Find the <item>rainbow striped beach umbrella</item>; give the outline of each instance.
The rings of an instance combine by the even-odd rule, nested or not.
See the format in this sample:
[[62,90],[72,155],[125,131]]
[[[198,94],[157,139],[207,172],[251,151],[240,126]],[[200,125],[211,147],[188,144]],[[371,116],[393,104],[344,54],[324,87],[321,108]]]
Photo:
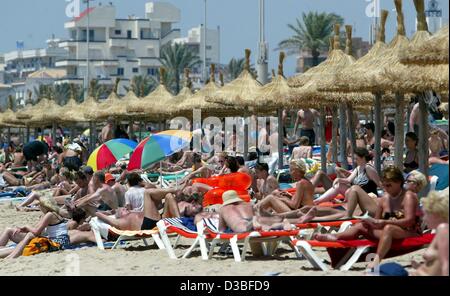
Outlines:
[[92,167],[94,171],[101,170],[115,164],[118,160],[122,158],[127,154],[131,153],[136,148],[137,144],[136,142],[126,139],[113,139],[103,144],[93,151],[88,160],[87,165]]
[[128,168],[129,170],[140,169],[144,169],[157,162],[189,146],[192,138],[192,133],[188,131],[176,130],[169,130],[156,134],[152,135],[143,140],[136,148],[130,158]]

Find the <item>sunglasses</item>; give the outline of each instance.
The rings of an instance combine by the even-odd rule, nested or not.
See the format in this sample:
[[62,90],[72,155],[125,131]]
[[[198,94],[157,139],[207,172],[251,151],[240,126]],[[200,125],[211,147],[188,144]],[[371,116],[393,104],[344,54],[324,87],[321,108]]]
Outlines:
[[417,183],[413,180],[406,180],[405,183]]

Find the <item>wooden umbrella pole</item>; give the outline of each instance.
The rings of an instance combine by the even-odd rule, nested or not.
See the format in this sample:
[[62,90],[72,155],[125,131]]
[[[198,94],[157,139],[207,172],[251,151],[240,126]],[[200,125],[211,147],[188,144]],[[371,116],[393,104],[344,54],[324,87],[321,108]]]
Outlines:
[[94,136],[93,137],[94,130],[94,125],[92,121],[90,121],[89,124],[89,153],[92,153],[94,149],[93,150],[94,146],[93,142]]
[[338,161],[338,132],[339,118],[335,108],[332,108],[332,159],[334,163],[337,163]]
[[283,110],[282,108],[278,108],[277,112],[278,118],[278,154],[279,152],[278,161],[278,168],[281,169],[284,167],[284,162],[283,143],[284,138],[283,129],[283,119],[282,121]]
[[342,167],[347,170],[348,169],[347,152],[347,135],[346,120],[346,116],[345,107],[344,103],[340,103],[339,110],[339,118],[340,138],[340,154],[342,163]]
[[248,123],[246,119],[244,117],[244,159],[247,160],[248,160],[248,156],[249,140],[249,132]]
[[395,166],[402,170],[403,170],[403,157],[404,135],[404,95],[396,92],[395,97],[396,112],[395,115],[395,133],[396,137],[395,138]]
[[419,159],[419,170],[428,177],[428,167],[429,145],[428,140],[429,136],[428,117],[428,111],[427,104],[425,99],[426,95],[425,92],[419,96],[419,108],[420,112],[419,127],[419,141],[418,145]]
[[379,176],[381,173],[381,125],[382,121],[381,108],[381,100],[382,96],[379,92],[375,96],[375,167]]
[[56,124],[54,121],[52,124],[52,142],[55,147],[56,145]]
[[138,142],[142,141],[142,121],[139,121],[139,141]]
[[11,141],[11,129],[12,128],[8,127],[8,132],[7,136],[8,144],[8,146]]
[[373,123],[374,121],[374,108],[371,108],[370,115],[370,122]]
[[34,139],[36,140],[38,137],[38,130],[35,126],[34,131]]
[[324,105],[321,109],[320,116],[320,136],[321,156],[321,169],[326,175],[327,171],[327,167],[326,148],[326,139],[325,135],[326,117],[326,109]]
[[93,152],[96,148],[96,142],[98,138],[97,127],[97,123],[95,122],[93,122]]
[[355,164],[355,157],[356,143],[356,139],[355,126],[353,114],[354,112],[352,104],[348,103],[347,104],[348,118],[349,134],[352,150],[352,165],[354,168]]
[[26,131],[26,140],[25,138],[24,144],[28,143],[30,138],[30,128],[27,124]]
[[73,127],[70,129],[71,135],[70,133],[71,141],[75,138],[75,127]]

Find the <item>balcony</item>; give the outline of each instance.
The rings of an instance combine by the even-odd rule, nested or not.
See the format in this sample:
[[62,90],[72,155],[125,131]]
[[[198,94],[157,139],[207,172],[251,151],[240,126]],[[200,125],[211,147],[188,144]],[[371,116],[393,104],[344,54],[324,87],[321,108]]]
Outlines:
[[138,57],[138,66],[143,67],[159,67],[162,65],[159,58],[153,57]]
[[180,38],[180,34],[181,30],[179,29],[172,29],[172,30],[168,32],[161,36],[161,40],[162,44],[164,44],[176,38]]
[[[77,40],[73,39],[68,39],[70,40],[66,40],[60,41],[58,45],[60,48],[75,47],[80,43],[87,43],[87,40],[85,39],[81,39]],[[106,43],[106,40],[101,40],[95,39],[93,40],[89,40],[90,43],[95,44]]]

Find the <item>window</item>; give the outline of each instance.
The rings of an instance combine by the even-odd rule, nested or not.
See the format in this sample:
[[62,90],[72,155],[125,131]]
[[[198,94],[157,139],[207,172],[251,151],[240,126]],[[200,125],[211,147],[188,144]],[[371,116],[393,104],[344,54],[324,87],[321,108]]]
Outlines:
[[132,69],[133,73],[138,73],[139,72],[139,68],[134,68]]
[[212,50],[212,46],[208,45],[206,47],[207,50]]
[[115,30],[115,35],[121,35],[121,33],[122,35],[121,30]]
[[147,74],[151,76],[155,76],[156,74],[156,69],[154,68],[148,68],[147,70]]
[[129,30],[127,32],[127,39],[132,39],[132,32],[133,31]]
[[120,76],[124,76],[124,68],[118,68],[117,71],[117,75]]

